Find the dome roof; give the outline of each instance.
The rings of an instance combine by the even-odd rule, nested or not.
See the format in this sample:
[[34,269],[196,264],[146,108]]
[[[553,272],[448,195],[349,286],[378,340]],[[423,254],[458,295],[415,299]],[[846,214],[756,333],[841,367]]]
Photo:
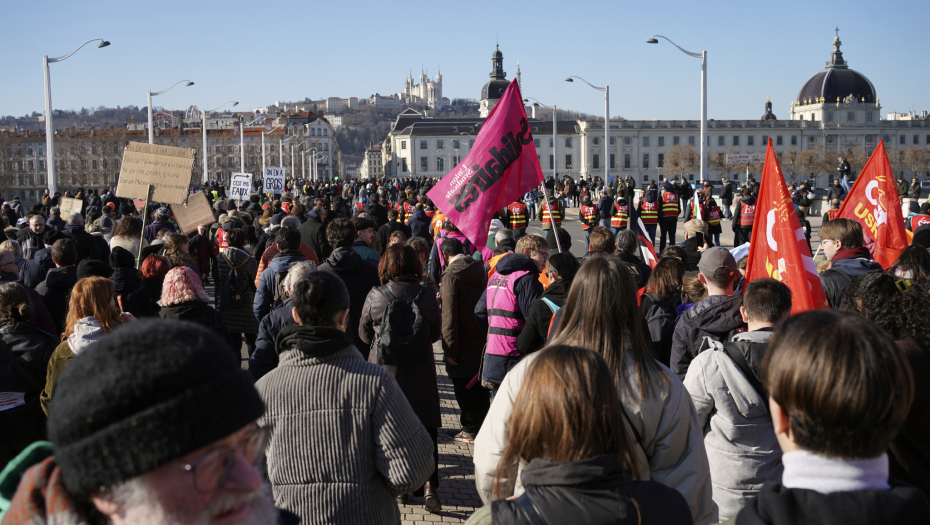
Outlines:
[[506,79],[506,74],[503,70],[502,61],[503,63],[503,56],[498,47],[492,55],[492,70],[489,76],[492,79],[482,87],[480,100],[491,99],[496,100],[501,98],[509,83]]
[[834,40],[834,50],[824,70],[817,73],[808,79],[798,93],[798,102],[803,105],[809,99],[817,100],[823,97],[824,101],[829,103],[845,99],[851,95],[858,102],[875,103],[877,96],[874,86],[868,78],[856,71],[849,68],[840,51],[841,42],[837,36]]

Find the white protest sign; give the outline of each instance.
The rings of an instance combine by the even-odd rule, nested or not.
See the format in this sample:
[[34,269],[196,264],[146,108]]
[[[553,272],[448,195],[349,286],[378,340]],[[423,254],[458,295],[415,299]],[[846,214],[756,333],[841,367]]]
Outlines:
[[726,154],[726,164],[739,164],[760,163],[764,162],[765,157],[765,153],[754,153],[750,154]]
[[249,173],[239,173],[235,172],[231,174],[230,194],[230,198],[242,201],[250,199],[252,181],[253,175]]
[[285,169],[282,167],[266,167],[264,171],[263,193],[281,194],[284,192],[285,180]]

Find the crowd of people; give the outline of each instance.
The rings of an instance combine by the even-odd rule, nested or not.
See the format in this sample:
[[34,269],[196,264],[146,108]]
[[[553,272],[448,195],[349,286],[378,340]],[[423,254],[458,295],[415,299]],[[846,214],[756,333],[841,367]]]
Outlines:
[[[718,207],[710,185],[692,194],[671,182],[650,185],[634,200],[635,183],[549,181],[496,213],[486,243],[474,243],[430,202],[426,178],[377,181],[289,182],[284,194],[231,200],[219,182],[202,187],[214,210],[214,222],[182,232],[167,205],[141,209],[108,191],[75,193],[85,205],[62,218],[55,196],[28,209],[16,201],[3,204],[6,239],[0,246],[0,513],[3,524],[398,524],[401,505],[421,506],[426,515],[444,511],[439,449],[443,424],[437,364],[443,364],[460,411],[452,440],[473,446],[475,489],[484,505],[467,518],[470,525],[560,523],[749,524],[930,522],[930,392],[920,379],[930,366],[930,227],[913,214],[914,242],[887,271],[873,261],[859,222],[831,216],[819,232],[829,267],[820,274],[831,308],[792,315],[792,295],[786,284],[767,278],[744,282],[746,262],[719,245],[719,221],[726,220],[733,196],[721,193]],[[578,206],[587,246],[581,259],[568,252],[561,222],[570,206]],[[633,217],[661,236],[655,267],[642,259]],[[749,238],[745,220],[758,190],[749,184],[736,206],[732,227]],[[683,213],[686,241],[676,244],[677,221]],[[526,231],[535,215],[546,236]]]

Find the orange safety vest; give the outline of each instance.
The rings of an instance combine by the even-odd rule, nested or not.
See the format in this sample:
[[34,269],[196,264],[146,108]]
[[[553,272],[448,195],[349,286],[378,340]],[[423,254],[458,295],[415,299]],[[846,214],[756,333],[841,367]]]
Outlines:
[[740,227],[752,227],[754,223],[754,218],[756,206],[754,205],[747,205],[743,202],[740,202],[741,210],[740,223],[739,221]]
[[616,214],[611,217],[611,226],[615,228],[623,228],[627,227],[629,214],[629,204],[621,205],[615,202]]
[[670,192],[662,193],[662,218],[673,217],[677,218],[680,212],[679,204],[677,195]]
[[[592,205],[590,206],[585,205],[581,207],[581,213],[585,220],[591,222],[595,222],[598,216],[598,212],[597,207]],[[589,229],[593,226],[589,226],[586,222],[582,226],[584,231],[585,230]]]
[[397,217],[395,218],[395,222],[406,223],[406,220],[404,216],[404,211],[402,203],[396,203],[394,207],[397,213]]
[[541,222],[544,224],[548,224],[553,222],[557,225],[562,222],[562,216],[558,201],[557,200],[554,204],[542,203],[542,217]]
[[708,210],[707,217],[707,224],[716,226],[720,224],[721,220],[721,211],[719,207],[715,206]]
[[445,215],[441,212],[437,212],[432,219],[432,224],[433,234],[435,238],[439,234],[446,219]]
[[642,208],[640,216],[643,224],[658,224],[658,202],[653,202],[641,201],[641,206]]
[[416,210],[415,205],[413,205],[408,202],[403,202],[403,223],[406,224],[407,220],[413,215]]
[[527,226],[527,206],[519,202],[514,202],[508,206],[508,209],[510,217],[510,225],[511,229],[524,228]]

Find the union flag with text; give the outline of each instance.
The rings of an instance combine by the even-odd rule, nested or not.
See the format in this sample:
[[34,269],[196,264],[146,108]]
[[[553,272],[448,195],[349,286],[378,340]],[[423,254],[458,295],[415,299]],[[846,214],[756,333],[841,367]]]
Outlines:
[[827,307],[827,300],[802,227],[773,149],[771,139],[769,139],[762,173],[753,231],[750,246],[745,279],[746,284],[756,279],[770,277],[782,282],[792,291],[792,315],[808,310]]
[[883,142],[881,140],[847,195],[836,217],[854,220],[861,224],[865,238],[865,245],[871,248],[874,261],[887,269],[894,263],[908,244],[901,205],[894,179],[894,174],[889,162]]

